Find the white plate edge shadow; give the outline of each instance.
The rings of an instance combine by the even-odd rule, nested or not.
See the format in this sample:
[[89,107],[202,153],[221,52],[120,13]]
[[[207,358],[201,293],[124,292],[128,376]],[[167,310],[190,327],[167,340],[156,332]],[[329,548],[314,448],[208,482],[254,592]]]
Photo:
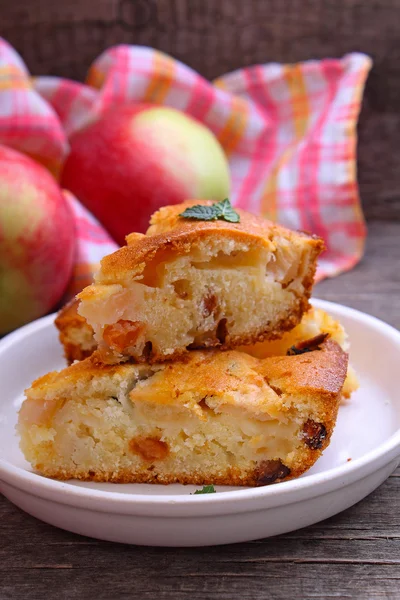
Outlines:
[[[197,496],[191,495],[160,495],[154,496],[142,494],[113,492],[73,486],[65,482],[54,481],[20,468],[0,457],[0,492],[1,481],[15,488],[40,498],[66,505],[90,509],[102,512],[125,514],[168,516],[205,516],[246,512],[286,505],[306,499],[320,496],[363,479],[372,473],[394,461],[400,457],[400,427],[392,436],[372,450],[347,464],[336,466],[321,473],[271,486],[229,491],[223,493]],[[312,304],[336,315],[340,318],[344,316],[368,323],[372,327],[382,331],[400,346],[400,332],[386,323],[370,315],[342,305],[322,300],[313,299]],[[10,334],[0,341],[0,357],[11,345],[16,344],[26,336],[47,327],[54,321],[54,313],[31,323]]]

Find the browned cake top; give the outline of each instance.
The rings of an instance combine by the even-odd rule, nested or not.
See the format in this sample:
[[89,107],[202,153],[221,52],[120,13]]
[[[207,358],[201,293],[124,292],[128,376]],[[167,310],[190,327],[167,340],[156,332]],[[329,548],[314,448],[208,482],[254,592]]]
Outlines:
[[61,331],[68,327],[74,326],[79,327],[83,325],[87,325],[86,319],[78,313],[79,302],[74,298],[65,305],[59,311],[55,320],[55,324],[57,328]]
[[[110,365],[98,361],[97,350],[92,355],[84,360],[76,362],[61,371],[52,371],[36,379],[26,391],[28,396],[31,392],[40,393],[44,393],[49,397],[53,392],[56,393],[78,382],[87,382],[94,378],[103,375],[111,376],[116,375],[123,377],[132,367],[132,365],[125,363]],[[140,365],[135,365],[136,368],[140,368]]]
[[[261,360],[237,351],[220,352],[216,351],[193,351],[182,360],[171,363],[149,366],[126,363],[115,365],[104,365],[98,362],[96,351],[92,356],[61,371],[50,373],[36,380],[27,392],[28,396],[55,398],[63,397],[74,384],[90,383],[94,378],[102,376],[115,377],[122,380],[134,372],[139,376],[148,371],[150,378],[139,383],[132,393],[136,401],[140,400],[163,404],[178,404],[184,401],[185,394],[207,395],[224,398],[224,402],[229,402],[228,396],[232,392],[245,396],[251,394],[254,398],[258,396],[257,389],[264,395],[266,382],[278,396],[283,394],[307,396],[310,401],[323,402],[335,397],[339,394],[345,380],[347,368],[347,355],[336,342],[329,340],[322,343],[319,349],[295,356],[272,357]],[[237,404],[237,399],[231,401]]]
[[[189,205],[197,204],[212,205],[212,201],[193,201],[178,205],[164,207],[154,214],[151,221],[151,225],[146,235],[134,233],[127,236],[127,245],[101,260],[101,269],[96,281],[100,283],[110,283],[121,280],[128,274],[133,277],[141,275],[149,262],[164,262],[178,254],[185,254],[191,250],[194,242],[217,232],[219,238],[228,237],[238,243],[245,243],[252,247],[262,247],[272,251],[276,248],[276,239],[280,237],[292,242],[297,242],[310,245],[314,248],[317,255],[324,249],[324,243],[320,238],[300,232],[294,232],[271,222],[238,209],[240,216],[240,223],[232,223],[220,220],[210,221],[199,221],[192,219],[186,219],[179,216]],[[78,296],[82,299],[90,295],[90,287]]]
[[286,393],[292,394],[305,393],[316,396],[322,393],[333,395],[338,394],[342,388],[347,371],[348,361],[348,356],[335,341],[328,339],[321,344],[320,349],[293,356],[279,356],[269,357],[261,361],[260,370],[270,384],[277,388],[280,383],[284,384]]
[[[207,221],[200,221],[193,219],[188,219],[180,217],[181,213],[190,206],[199,205],[212,206],[215,202],[208,200],[188,200],[181,204],[165,206],[161,208],[152,215],[146,235],[153,235],[167,232],[178,229],[184,231],[198,230],[199,227],[211,230],[221,230],[233,232],[241,231],[255,236],[270,239],[277,233],[301,236],[321,241],[318,237],[302,232],[298,232],[292,231],[260,216],[257,216],[237,208],[234,209],[240,216],[240,222],[236,223],[221,220]],[[127,235],[127,243],[135,239],[136,233],[132,239],[131,235]]]

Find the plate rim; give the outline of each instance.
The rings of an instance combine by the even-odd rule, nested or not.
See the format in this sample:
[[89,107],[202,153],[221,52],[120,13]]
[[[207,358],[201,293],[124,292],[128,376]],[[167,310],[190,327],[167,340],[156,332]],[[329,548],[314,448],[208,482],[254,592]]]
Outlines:
[[[207,495],[181,495],[125,493],[75,486],[68,483],[47,478],[14,465],[7,460],[0,457],[0,482],[37,497],[67,505],[105,512],[154,516],[205,516],[246,512],[290,504],[325,494],[360,480],[392,462],[400,458],[400,427],[389,438],[359,458],[325,471],[275,485],[242,489]],[[368,323],[373,328],[381,330],[386,336],[391,338],[400,346],[400,331],[374,316],[344,305],[314,298],[310,302],[318,308],[336,313],[339,317],[344,316]],[[5,336],[0,342],[0,359],[9,347],[20,342],[28,335],[34,335],[54,322],[55,312],[28,324]]]

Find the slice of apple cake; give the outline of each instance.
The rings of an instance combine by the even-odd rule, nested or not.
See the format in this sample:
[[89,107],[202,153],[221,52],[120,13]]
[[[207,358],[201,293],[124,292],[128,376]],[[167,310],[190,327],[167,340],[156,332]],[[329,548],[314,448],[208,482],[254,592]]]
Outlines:
[[[106,363],[114,363],[131,357],[138,362],[154,363],[184,355],[188,350],[215,347],[226,349],[278,337],[298,324],[309,305],[318,255],[324,247],[322,240],[306,234],[292,231],[239,210],[240,222],[233,223],[220,220],[204,221],[183,218],[181,214],[190,204],[162,208],[153,218],[148,234],[133,234],[127,238],[128,245],[103,259],[93,284],[77,295],[81,301],[79,311],[93,329],[101,360]],[[212,206],[211,202],[204,201],[200,206]]]
[[33,383],[19,412],[18,430],[21,437],[20,446],[26,458],[39,473],[52,478],[123,482],[247,485],[258,486],[298,477],[312,466],[329,443],[335,423],[347,367],[347,355],[337,343],[322,336],[314,345],[297,350],[297,354],[259,359],[238,351],[194,351],[174,363],[105,365],[98,362],[98,353],[59,372],[49,373]]

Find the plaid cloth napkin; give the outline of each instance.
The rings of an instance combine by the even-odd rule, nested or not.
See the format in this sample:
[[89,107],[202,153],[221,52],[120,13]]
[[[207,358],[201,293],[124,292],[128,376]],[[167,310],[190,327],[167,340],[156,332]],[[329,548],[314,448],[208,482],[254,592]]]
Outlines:
[[[150,48],[123,45],[109,48],[92,64],[85,84],[53,77],[31,78],[21,57],[0,37],[0,142],[30,155],[45,165],[57,176],[68,150],[68,136],[112,106],[123,103],[147,102],[168,105],[186,112],[207,125],[216,135],[228,156],[232,178],[231,200],[234,205],[277,221],[291,228],[314,232],[326,240],[327,250],[321,258],[317,278],[332,276],[353,267],[363,255],[366,229],[359,199],[356,177],[356,126],[364,85],[371,63],[370,57],[356,52],[340,58],[289,65],[272,64],[251,66],[223,76],[211,83],[181,62]],[[111,252],[116,246],[99,224],[78,201],[68,195],[77,221],[78,245],[75,268],[70,292],[75,293],[90,281],[92,273],[101,257]]]

